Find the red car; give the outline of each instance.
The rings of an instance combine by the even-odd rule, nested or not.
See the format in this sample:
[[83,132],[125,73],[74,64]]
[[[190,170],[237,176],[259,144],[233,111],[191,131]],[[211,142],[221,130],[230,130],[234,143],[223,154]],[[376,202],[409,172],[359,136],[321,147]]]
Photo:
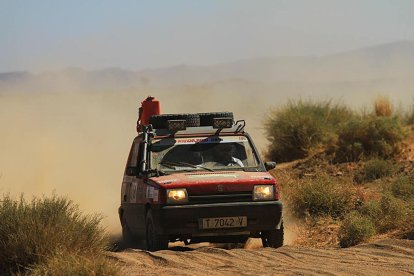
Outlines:
[[283,237],[282,204],[280,200],[280,190],[275,178],[267,171],[276,167],[274,162],[263,162],[245,128],[245,121],[234,122],[232,113],[228,112],[219,113],[157,115],[150,117],[148,125],[140,125],[139,134],[133,141],[123,179],[119,212],[124,242],[137,246],[143,240],[144,249],[153,251],[167,249],[169,242],[182,241],[186,244],[204,242],[233,242],[237,243],[246,242],[249,237],[261,238],[265,247],[279,247],[283,245]]

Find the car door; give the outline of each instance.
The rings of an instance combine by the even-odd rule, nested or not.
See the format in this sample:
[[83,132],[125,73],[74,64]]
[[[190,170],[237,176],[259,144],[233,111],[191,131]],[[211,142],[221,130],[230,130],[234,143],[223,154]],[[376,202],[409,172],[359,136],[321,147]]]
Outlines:
[[121,195],[121,199],[124,212],[123,215],[130,230],[135,236],[142,236],[145,230],[145,202],[143,202],[142,197],[144,187],[142,174],[139,170],[139,163],[138,159],[139,155],[141,138],[137,137],[134,141],[131,148],[130,153],[125,171],[122,187]]

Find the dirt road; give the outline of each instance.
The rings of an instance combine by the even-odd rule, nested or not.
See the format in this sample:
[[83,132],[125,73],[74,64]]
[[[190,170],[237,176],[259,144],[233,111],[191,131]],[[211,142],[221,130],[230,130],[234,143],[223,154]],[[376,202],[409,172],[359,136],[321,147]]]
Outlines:
[[361,275],[414,275],[414,241],[404,240],[394,240],[390,239],[345,249],[319,249],[287,246],[277,249],[264,248],[252,249],[236,249],[228,250],[206,246],[195,249],[182,248],[178,251],[161,251],[153,253],[139,250],[128,250],[121,252],[112,252],[107,255],[118,261],[124,268],[124,275],[264,275]]

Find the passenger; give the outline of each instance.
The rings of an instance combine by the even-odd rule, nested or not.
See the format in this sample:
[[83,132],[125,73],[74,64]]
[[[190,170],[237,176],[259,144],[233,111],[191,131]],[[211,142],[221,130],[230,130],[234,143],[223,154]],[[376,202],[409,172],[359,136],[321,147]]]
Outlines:
[[200,152],[190,152],[190,150],[187,154],[189,155],[185,158],[189,158],[188,159],[187,163],[194,165],[201,165],[203,162],[203,158]]
[[216,160],[215,161],[224,165],[225,166],[235,166],[244,167],[244,166],[243,162],[239,159],[235,157],[234,158],[236,151],[236,146],[231,143],[222,143],[224,144],[220,144],[215,147]]

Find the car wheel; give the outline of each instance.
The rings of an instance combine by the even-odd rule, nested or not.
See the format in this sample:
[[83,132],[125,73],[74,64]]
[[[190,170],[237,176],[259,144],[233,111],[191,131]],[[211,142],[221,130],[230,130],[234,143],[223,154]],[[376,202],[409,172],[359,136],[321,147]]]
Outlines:
[[284,238],[284,230],[283,221],[280,228],[281,229],[276,229],[268,231],[263,231],[261,235],[261,236],[263,247],[267,247],[278,248],[283,246]]
[[132,234],[124,218],[123,217],[121,221],[122,231],[122,240],[125,247],[137,248],[138,246],[137,242],[135,238]]
[[156,228],[151,210],[149,210],[147,214],[146,221],[146,238],[147,250],[151,251],[155,251],[168,249],[168,237],[161,235],[157,234]]

